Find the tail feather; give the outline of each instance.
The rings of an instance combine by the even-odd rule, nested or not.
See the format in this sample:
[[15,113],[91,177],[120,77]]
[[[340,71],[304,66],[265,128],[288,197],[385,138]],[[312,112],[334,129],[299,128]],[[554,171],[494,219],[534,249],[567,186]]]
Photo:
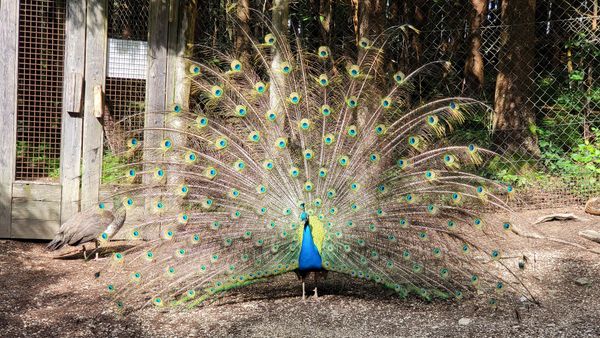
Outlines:
[[54,251],[59,249],[61,248],[66,244],[64,239],[64,235],[62,233],[58,233],[52,241],[48,244],[46,248],[50,251]]
[[376,73],[383,53],[368,44],[357,64],[346,58],[332,58],[330,49],[322,47],[314,54],[282,42],[277,63],[271,63],[278,34],[256,43],[256,63],[244,63],[217,51],[214,64],[198,64],[203,73],[190,75],[199,98],[197,110],[163,112],[165,125],[129,131],[128,150],[122,155],[130,161],[123,166],[122,189],[116,194],[140,215],[130,232],[130,239],[152,238],[129,250],[117,253],[101,278],[118,307],[175,304],[196,304],[223,291],[297,269],[302,240],[301,204],[312,219],[320,219],[321,229],[313,229],[324,238],[318,242],[324,268],[392,288],[402,296],[415,294],[426,299],[486,295],[493,306],[503,290],[530,295],[516,273],[501,261],[510,238],[510,221],[484,211],[511,211],[505,195],[514,189],[476,174],[492,158],[504,159],[494,152],[471,145],[456,145],[446,138],[457,126],[488,111],[486,104],[465,97],[435,98],[425,104],[414,99],[422,77],[444,71],[448,65],[440,61],[421,67],[405,76],[401,71],[386,79]]

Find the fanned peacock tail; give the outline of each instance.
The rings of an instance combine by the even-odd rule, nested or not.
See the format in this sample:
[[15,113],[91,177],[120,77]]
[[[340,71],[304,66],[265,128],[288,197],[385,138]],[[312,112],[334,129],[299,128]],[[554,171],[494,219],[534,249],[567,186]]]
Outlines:
[[[214,50],[215,59],[210,64],[194,63],[189,67],[194,90],[202,102],[192,111],[184,111],[179,104],[161,115],[162,125],[130,131],[127,155],[127,176],[119,180],[122,202],[139,216],[129,235],[132,240],[148,238],[128,251],[116,253],[101,279],[119,307],[176,304],[197,305],[207,298],[227,290],[297,269],[303,235],[302,202],[307,207],[313,239],[322,258],[323,268],[378,283],[403,295],[415,294],[424,298],[460,298],[467,294],[486,295],[493,306],[504,289],[528,295],[524,286],[502,260],[511,225],[510,220],[498,220],[482,215],[482,209],[510,212],[507,202],[513,189],[472,173],[496,153],[470,145],[452,145],[446,136],[458,125],[490,110],[481,102],[465,97],[435,98],[425,103],[418,101],[414,93],[428,75],[436,82],[449,67],[444,61],[428,64],[407,75],[400,72],[389,75],[380,72],[383,54],[366,39],[359,41],[360,59],[336,58],[325,45],[314,51],[303,51],[299,43],[289,44],[278,34],[268,34],[263,41],[254,43],[255,57],[241,61]],[[273,66],[275,49],[281,54]]]

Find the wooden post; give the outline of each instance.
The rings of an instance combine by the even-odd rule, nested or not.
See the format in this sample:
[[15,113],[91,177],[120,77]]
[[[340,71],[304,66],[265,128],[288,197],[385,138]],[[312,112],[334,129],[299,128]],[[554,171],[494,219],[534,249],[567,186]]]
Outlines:
[[[146,102],[145,127],[164,127],[163,112],[167,110],[166,101],[166,91],[168,59],[168,32],[169,24],[164,24],[169,21],[170,0],[151,0],[149,10],[148,37],[148,69],[146,85]],[[151,140],[146,139],[146,135],[144,135],[144,144],[150,143],[156,146],[158,143],[153,144]],[[155,132],[150,134],[156,135]]]
[[2,22],[0,26],[0,46],[2,46],[2,58],[0,58],[0,78],[2,82],[0,86],[0,238],[7,238],[11,236],[11,219],[12,187],[15,176],[16,158],[16,130],[17,108],[18,58],[19,0],[3,1],[0,7],[0,16]]
[[81,168],[82,134],[83,130],[82,110],[83,77],[85,66],[86,4],[86,0],[72,0],[67,2],[65,32],[65,50],[63,96],[62,129],[60,167],[62,191],[61,206],[61,224],[79,211]]
[[[181,1],[183,0],[172,0],[172,6],[169,25],[168,55],[166,93],[167,108],[172,109],[176,104],[184,111],[190,110],[190,104],[189,100],[191,88],[191,81],[189,75],[189,64],[188,59],[192,53],[192,47],[194,40],[194,34],[196,11],[197,4],[195,0]],[[167,178],[167,184],[172,187],[181,185],[185,183],[185,178],[179,175],[174,174],[178,169],[178,164],[172,164],[169,168],[169,174]],[[185,128],[186,122],[179,114],[171,113],[165,124],[170,129],[181,129]],[[183,133],[172,132],[170,133],[164,133],[166,137],[170,138],[175,146],[183,147],[187,146],[187,139]],[[172,151],[169,159],[171,163],[176,163],[180,162],[180,155]],[[181,201],[173,201],[170,207],[177,208],[181,208]]]
[[[146,85],[145,127],[148,128],[164,127],[164,113],[167,109],[166,98],[168,58],[168,39],[170,12],[171,0],[150,0],[148,31],[148,67]],[[157,148],[162,138],[162,134],[154,130],[145,130],[143,143],[144,147]],[[144,151],[144,161],[149,162],[153,161],[154,152],[150,151]],[[151,179],[148,175],[144,175],[144,183]]]
[[189,102],[191,87],[191,81],[189,77],[189,64],[188,60],[192,55],[192,46],[194,42],[195,23],[197,12],[196,6],[197,0],[191,0],[186,1],[176,0],[172,0],[178,4],[172,7],[179,13],[171,15],[176,19],[171,23],[172,28],[169,32],[169,55],[170,59],[169,64],[167,88],[167,102],[172,105],[179,104],[185,111],[190,108]]
[[81,191],[81,202],[82,210],[98,203],[102,171],[103,139],[103,130],[100,120],[94,116],[95,88],[100,85],[104,89],[106,71],[107,37],[107,0],[87,0],[86,28],[85,59],[85,87],[83,133],[83,161]]

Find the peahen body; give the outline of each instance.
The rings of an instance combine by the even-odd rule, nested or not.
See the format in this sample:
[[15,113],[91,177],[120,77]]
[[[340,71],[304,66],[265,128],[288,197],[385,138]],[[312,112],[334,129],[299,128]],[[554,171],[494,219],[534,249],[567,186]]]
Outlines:
[[[87,259],[85,244],[90,242],[94,242],[97,250],[99,241],[108,240],[114,236],[122,227],[126,218],[126,211],[121,201],[115,201],[113,207],[112,211],[107,209],[104,203],[100,203],[99,208],[92,208],[78,213],[72,216],[69,220],[62,224],[54,239],[47,246],[48,250],[52,251],[57,250],[66,245],[73,246],[77,246],[82,245],[82,251],[85,259]],[[96,251],[96,260],[99,254]]]
[[164,112],[164,123],[131,131],[126,156],[131,159],[118,196],[128,208],[138,208],[142,215],[130,231],[132,240],[155,237],[128,251],[116,253],[111,264],[99,277],[118,306],[135,308],[146,305],[200,304],[208,297],[280,274],[296,271],[302,279],[309,273],[336,272],[379,284],[396,291],[402,298],[412,294],[428,299],[484,295],[493,306],[504,290],[530,296],[516,274],[502,258],[512,225],[508,219],[495,219],[490,211],[511,212],[506,202],[513,193],[512,188],[477,175],[477,170],[497,153],[471,145],[453,145],[447,137],[456,126],[489,110],[482,102],[462,97],[440,98],[430,94],[428,103],[418,99],[428,95],[416,92],[421,88],[433,88],[449,67],[446,62],[434,62],[408,73],[384,74],[382,70],[382,51],[365,39],[360,41],[360,59],[335,58],[326,46],[308,52],[275,33],[254,44],[255,57],[243,62],[218,51],[211,63],[191,65],[190,75],[195,93],[200,99],[198,106],[188,112],[176,104],[171,112]]

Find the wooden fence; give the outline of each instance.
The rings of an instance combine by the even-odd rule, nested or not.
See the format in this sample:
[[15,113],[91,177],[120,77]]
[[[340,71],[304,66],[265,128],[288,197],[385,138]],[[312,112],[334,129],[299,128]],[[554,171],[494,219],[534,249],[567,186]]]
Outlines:
[[[46,3],[52,7],[64,5],[64,66],[62,70],[62,83],[60,159],[59,173],[55,180],[37,180],[17,179],[16,164],[19,150],[17,140],[18,128],[22,128],[19,118],[18,103],[20,99],[19,66],[20,45],[19,40],[20,15],[31,7],[32,0],[1,1],[0,8],[0,45],[3,49],[0,64],[0,76],[2,83],[0,91],[0,238],[48,239],[54,236],[60,225],[80,210],[98,203],[101,185],[104,139],[102,121],[107,73],[109,0],[34,0]],[[186,47],[184,36],[188,27],[186,16],[180,14],[187,4],[186,0],[130,0],[148,2],[148,25],[146,87],[145,109],[149,112],[163,111],[173,106],[176,99],[181,100],[177,87],[181,64],[185,62],[181,57]],[[162,114],[147,113],[145,117],[146,125],[163,125]],[[35,38],[45,39],[44,32]],[[126,5],[129,0],[119,0]]]

